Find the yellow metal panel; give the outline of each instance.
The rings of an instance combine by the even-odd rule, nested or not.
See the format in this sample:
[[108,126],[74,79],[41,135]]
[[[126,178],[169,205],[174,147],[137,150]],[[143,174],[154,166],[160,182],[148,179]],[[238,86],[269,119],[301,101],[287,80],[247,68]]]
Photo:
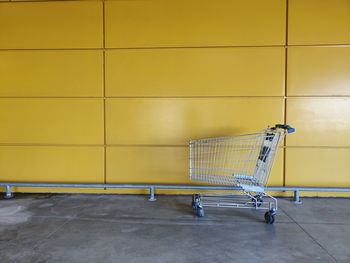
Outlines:
[[110,144],[145,144],[168,145],[186,145],[190,139],[238,134],[259,131],[265,128],[269,125],[282,122],[283,104],[283,98],[198,98],[176,99],[140,99],[108,99],[106,102],[106,112],[107,142]]
[[268,185],[271,186],[283,186],[283,173],[284,173],[283,169],[283,165],[284,159],[283,157],[284,153],[283,148],[279,148],[279,149],[277,152],[276,158],[272,169],[270,177],[268,181]]
[[0,172],[2,181],[37,182],[85,183],[104,183],[104,151],[103,147],[64,147],[60,146],[56,147],[40,146],[0,146]]
[[288,96],[298,95],[350,95],[350,47],[342,47],[290,47],[288,50]]
[[189,179],[188,152],[187,147],[107,147],[107,183],[170,183],[176,184],[187,183],[185,184],[191,183]]
[[[201,183],[189,180],[189,156],[188,147],[107,147],[107,183],[153,183],[176,184],[199,184]],[[283,181],[283,169],[282,164],[283,158],[283,152],[279,151],[275,165],[273,169],[271,177],[269,181],[269,185],[282,185]]]
[[289,20],[288,24],[289,26],[288,31],[289,33],[288,44],[350,44],[350,1],[348,0],[299,0],[289,0]]
[[103,99],[6,99],[0,99],[0,121],[1,125],[0,134],[0,143],[38,143],[43,144],[47,143],[60,144],[98,144],[103,143]]
[[102,47],[103,43],[103,38],[102,29],[103,21],[102,2],[96,1],[54,1],[52,2],[4,3],[0,5],[0,48],[4,49],[19,48],[82,48],[87,48]]
[[3,61],[0,65],[0,96],[69,96],[103,96],[103,56],[102,51],[65,51],[6,51],[0,52],[0,61]]
[[350,146],[350,123],[349,119],[350,113],[350,98],[290,98],[287,102],[287,123],[291,125],[297,129],[297,132],[287,138],[287,145],[292,146]]
[[106,1],[106,47],[149,47],[172,46],[223,46],[236,45],[240,46],[247,45],[282,45],[285,41],[285,24],[286,4],[284,0],[252,0],[248,1],[242,0],[223,0],[219,2],[211,0],[187,0],[165,1],[160,0],[148,1]]
[[286,173],[286,184],[292,186],[292,185],[303,186],[336,187],[344,187],[350,185],[350,148],[287,148]]
[[283,95],[284,69],[284,48],[210,48],[198,49],[186,48],[184,49],[158,49],[120,50],[106,51],[106,90],[108,96],[235,96],[274,96]]

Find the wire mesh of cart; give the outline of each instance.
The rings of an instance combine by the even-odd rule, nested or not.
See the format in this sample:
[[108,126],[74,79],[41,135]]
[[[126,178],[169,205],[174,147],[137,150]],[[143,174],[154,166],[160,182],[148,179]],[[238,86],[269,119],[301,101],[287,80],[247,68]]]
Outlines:
[[278,147],[286,133],[291,133],[296,130],[288,125],[278,124],[271,128],[268,128],[262,132],[231,137],[222,137],[194,140],[190,141],[190,179],[216,185],[226,185],[230,186],[239,191],[231,194],[198,194],[193,194],[192,207],[199,217],[204,217],[204,207],[218,207],[247,208],[259,210],[267,210],[264,217],[266,223],[270,224],[274,223],[277,210],[277,199],[265,192],[265,190]]

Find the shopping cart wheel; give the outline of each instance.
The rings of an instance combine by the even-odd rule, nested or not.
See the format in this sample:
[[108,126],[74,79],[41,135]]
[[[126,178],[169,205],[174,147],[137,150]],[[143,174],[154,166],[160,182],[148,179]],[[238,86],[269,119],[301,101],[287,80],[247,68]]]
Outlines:
[[195,209],[197,208],[197,206],[196,202],[192,201],[192,208]]
[[268,211],[267,213],[266,211],[264,218],[265,218],[265,222],[268,224],[273,224],[275,220],[275,212],[273,211]]
[[[257,207],[260,207],[263,203],[263,197],[261,195],[257,195],[253,197],[257,200]],[[252,197],[252,202],[255,203],[255,201]],[[252,205],[255,207],[255,204]]]
[[196,210],[198,218],[199,217],[204,217],[205,213],[204,215],[204,211],[203,207],[197,206],[197,210]]
[[192,197],[192,207],[195,211],[199,205],[200,199],[199,195],[198,194],[194,194]]
[[196,211],[200,204],[198,201],[194,201],[193,203],[192,201],[192,206],[193,210],[195,210]]

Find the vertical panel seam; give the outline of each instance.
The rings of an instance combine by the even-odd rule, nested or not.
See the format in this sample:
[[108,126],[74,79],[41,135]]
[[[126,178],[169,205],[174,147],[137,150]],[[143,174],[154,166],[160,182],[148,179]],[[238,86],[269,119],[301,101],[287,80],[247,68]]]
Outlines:
[[[288,91],[287,93],[288,65],[288,24],[289,4],[289,0],[286,0],[286,8],[285,29],[285,55],[284,80],[284,87],[283,114],[284,124],[286,124],[287,120],[287,97]],[[287,141],[286,143],[287,139],[285,136],[284,140],[283,155],[283,186],[287,185],[286,184],[286,159],[287,161],[286,155],[287,149],[286,151]]]
[[[107,149],[106,144],[106,75],[105,56],[105,7],[105,1],[103,0],[102,3],[102,20],[103,50],[103,99],[103,125],[104,149],[103,160],[104,158],[104,165],[103,169],[104,173],[104,182],[106,185],[107,179],[107,170],[106,172],[107,166],[106,153]],[[103,189],[106,190],[106,188]]]

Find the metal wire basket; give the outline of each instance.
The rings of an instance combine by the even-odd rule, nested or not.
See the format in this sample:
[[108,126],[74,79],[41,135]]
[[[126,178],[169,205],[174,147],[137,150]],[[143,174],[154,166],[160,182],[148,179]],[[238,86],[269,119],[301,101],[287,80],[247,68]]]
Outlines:
[[[190,179],[216,185],[219,184],[235,186],[242,190],[242,196],[248,197],[249,201],[244,200],[241,198],[237,201],[237,197],[232,195],[223,197],[222,195],[211,196],[200,194],[194,195],[192,205],[199,216],[204,216],[204,206],[228,207],[247,208],[266,209],[270,210],[265,215],[266,222],[272,224],[274,221],[277,209],[277,200],[265,192],[265,190],[278,147],[287,132],[291,133],[295,131],[291,126],[278,124],[272,128],[268,128],[262,132],[231,137],[222,137],[194,140],[190,141]],[[263,205],[263,197],[268,196],[273,201],[266,203],[268,206]]]

